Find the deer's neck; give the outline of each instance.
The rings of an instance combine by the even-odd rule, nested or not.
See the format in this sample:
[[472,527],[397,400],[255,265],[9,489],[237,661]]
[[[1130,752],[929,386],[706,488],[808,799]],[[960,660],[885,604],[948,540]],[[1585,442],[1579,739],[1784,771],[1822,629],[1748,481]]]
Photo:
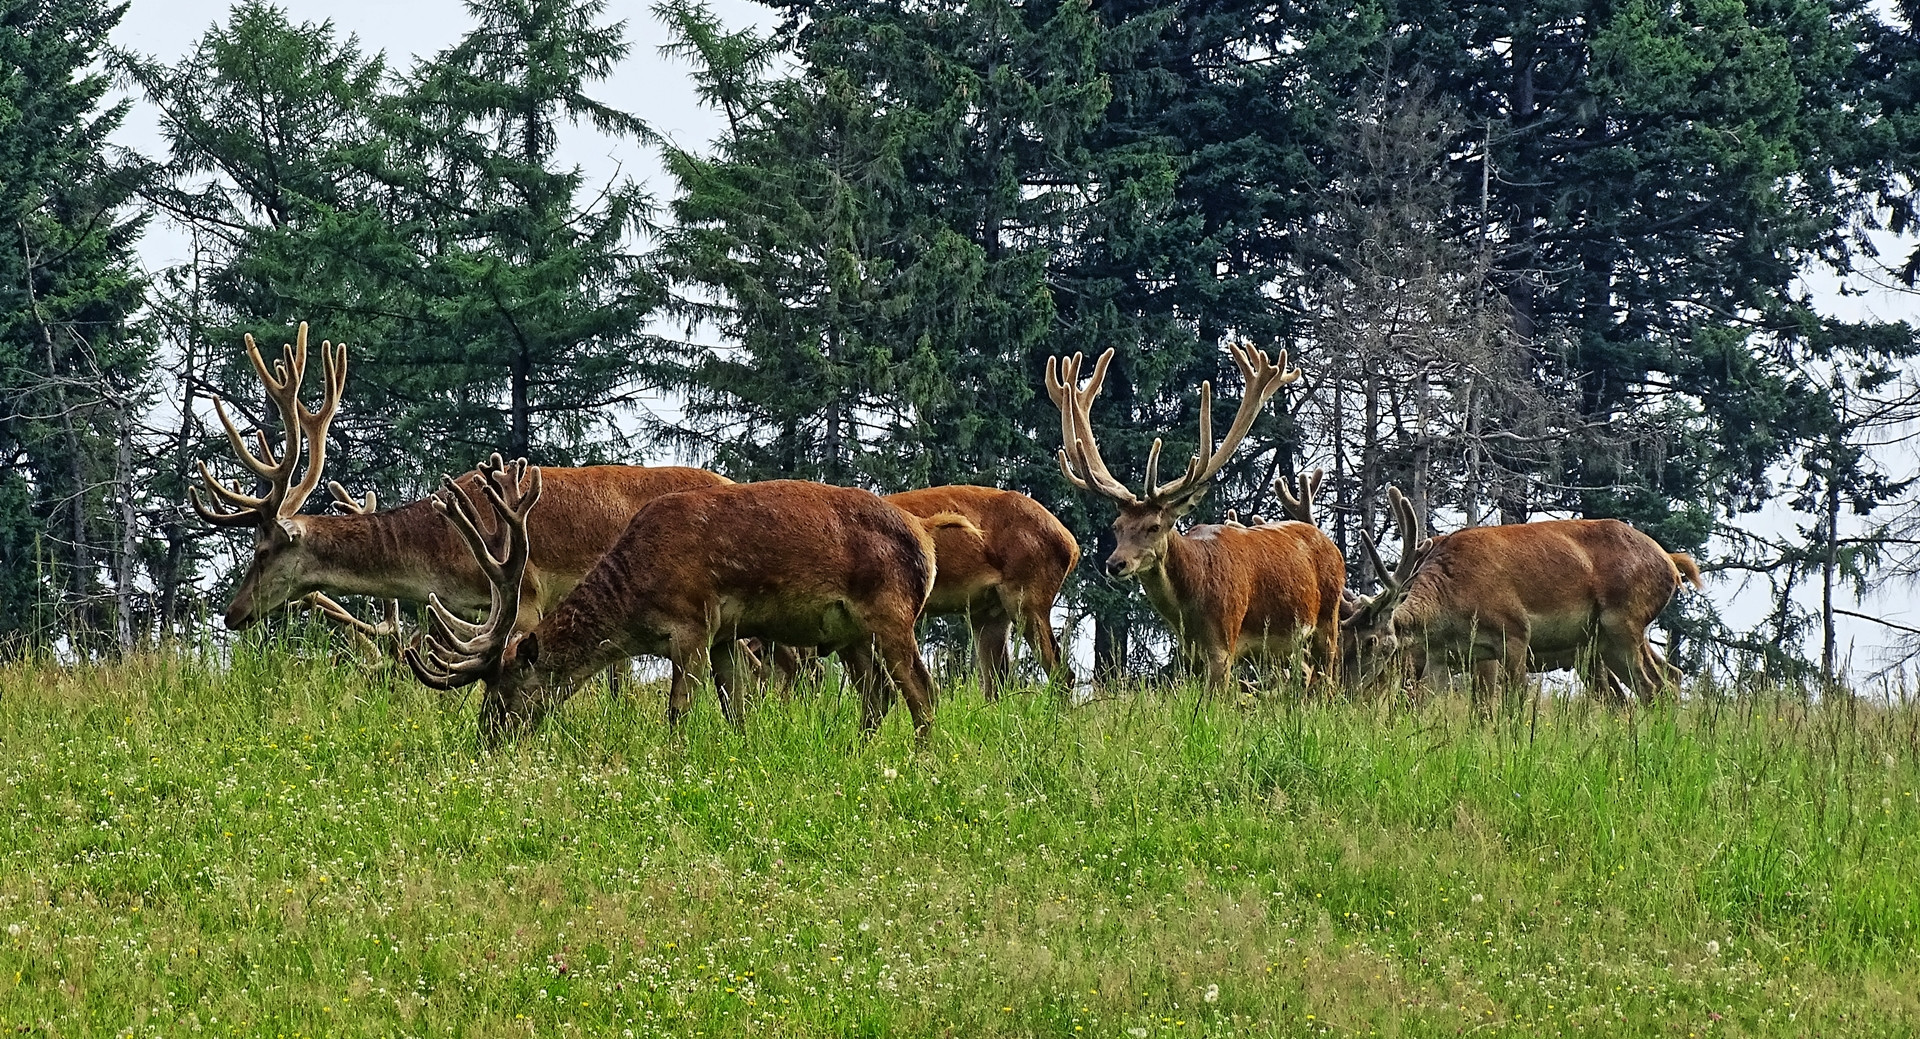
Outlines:
[[384,512],[358,515],[313,515],[300,517],[302,540],[314,583],[331,592],[424,602],[431,592],[451,607],[483,610],[489,601],[487,585],[470,553],[446,519],[424,501]]
[[1409,580],[1408,588],[1398,603],[1394,604],[1390,615],[1394,628],[1403,634],[1428,632],[1440,619],[1441,610],[1437,598],[1433,580],[1424,573],[1415,573]]
[[633,570],[617,567],[599,567],[543,617],[532,633],[540,646],[537,667],[553,681],[575,681],[619,661],[638,655],[667,656],[666,640],[652,636],[635,621],[633,604],[638,601],[638,592],[630,586]]
[[1206,549],[1190,541],[1184,534],[1176,533],[1169,537],[1157,565],[1138,574],[1143,590],[1156,610],[1175,631],[1177,637],[1184,643],[1188,639],[1189,614],[1203,594],[1210,560]]

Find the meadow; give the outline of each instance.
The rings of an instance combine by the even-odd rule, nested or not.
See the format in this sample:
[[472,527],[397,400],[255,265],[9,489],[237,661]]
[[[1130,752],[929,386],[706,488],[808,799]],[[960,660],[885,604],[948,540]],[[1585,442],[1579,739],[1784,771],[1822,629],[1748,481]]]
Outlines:
[[1683,706],[1621,712],[1554,697],[1490,724],[1442,697],[1416,709],[1382,702],[1206,701],[1193,688],[1129,687],[1074,705],[1037,690],[987,705],[969,688],[944,691],[930,749],[916,753],[902,710],[869,743],[858,736],[854,697],[830,689],[756,707],[743,737],[726,728],[709,698],[672,734],[656,686],[581,695],[534,736],[492,754],[477,751],[473,703],[344,661],[300,637],[246,642],[226,654],[181,649],[83,669],[21,662],[0,669],[0,1034],[90,1035],[1444,1036],[1473,1035],[1900,1036],[1920,1035],[1920,706],[1696,688]]

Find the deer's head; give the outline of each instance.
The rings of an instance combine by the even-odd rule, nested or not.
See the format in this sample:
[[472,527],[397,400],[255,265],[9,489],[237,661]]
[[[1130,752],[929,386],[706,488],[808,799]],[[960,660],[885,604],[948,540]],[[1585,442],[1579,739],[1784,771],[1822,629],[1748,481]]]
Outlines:
[[497,519],[497,531],[506,544],[495,548],[483,532],[477,507],[447,476],[433,502],[459,532],[490,585],[490,609],[484,621],[468,622],[447,610],[435,595],[429,595],[429,630],[405,650],[404,657],[418,678],[429,687],[450,691],[479,681],[485,684],[480,721],[481,739],[490,745],[537,722],[549,706],[547,675],[537,667],[540,647],[535,633],[514,636],[524,574],[531,549],[526,519],[542,493],[541,470],[522,459],[506,464],[496,452],[479,471],[479,483]]
[[1079,384],[1084,355],[1048,359],[1046,388],[1061,414],[1064,446],[1058,454],[1063,473],[1077,489],[1098,494],[1114,502],[1120,512],[1112,528],[1117,544],[1103,566],[1113,576],[1132,576],[1153,570],[1164,562],[1177,522],[1203,499],[1212,481],[1250,429],[1262,406],[1282,387],[1301,378],[1299,369],[1287,369],[1287,353],[1283,350],[1275,364],[1262,351],[1242,339],[1227,346],[1246,383],[1246,391],[1232,425],[1217,449],[1213,444],[1210,382],[1202,383],[1199,447],[1180,477],[1163,485],[1157,481],[1161,441],[1156,438],[1149,454],[1143,497],[1134,495],[1104,464],[1091,427],[1090,406],[1103,384],[1114,351],[1110,348],[1099,357],[1084,388]]
[[[254,543],[248,567],[224,618],[229,629],[249,627],[267,613],[320,586],[305,544],[309,524],[298,514],[324,473],[327,431],[339,405],[346,377],[346,346],[323,341],[321,347],[324,375],[322,398],[319,408],[309,411],[299,398],[307,360],[307,324],[301,323],[294,344],[284,345],[282,355],[269,368],[251,334],[245,337],[248,356],[283,424],[283,442],[277,451],[264,429],[255,428],[253,449],[232,421],[222,400],[214,398],[215,411],[241,464],[269,485],[259,497],[218,479],[204,460],[197,464],[204,488],[192,488],[192,506],[204,521],[217,526],[254,529]],[[303,473],[300,465],[303,449],[308,457]],[[334,485],[335,497],[346,498],[345,492]]]
[[1432,546],[1432,540],[1425,537],[1423,524],[1411,501],[1395,487],[1388,487],[1389,506],[1402,537],[1402,551],[1396,566],[1390,570],[1383,562],[1373,537],[1364,529],[1359,533],[1371,566],[1381,581],[1381,589],[1373,595],[1363,596],[1348,592],[1342,608],[1342,640],[1348,662],[1364,665],[1385,661],[1397,655],[1401,647],[1403,633],[1398,630],[1395,618],[1398,607],[1405,601],[1414,574]]

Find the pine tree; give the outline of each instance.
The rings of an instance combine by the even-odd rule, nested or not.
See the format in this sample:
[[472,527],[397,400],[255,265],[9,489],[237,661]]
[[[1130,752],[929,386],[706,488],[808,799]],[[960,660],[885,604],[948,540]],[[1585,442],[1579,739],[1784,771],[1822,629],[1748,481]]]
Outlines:
[[556,464],[622,456],[627,445],[614,419],[633,407],[651,343],[641,330],[660,293],[630,246],[648,206],[637,184],[623,180],[590,199],[580,170],[557,168],[555,153],[561,126],[585,123],[604,135],[634,137],[647,133],[639,119],[595,100],[587,93],[627,52],[623,23],[602,24],[603,0],[471,0],[467,9],[477,24],[459,43],[413,70],[397,111],[395,177],[415,209],[423,311],[415,348],[457,372],[453,409],[438,417],[436,432],[482,451],[496,447]]
[[[125,104],[103,105],[110,83],[95,65],[125,6],[78,0],[14,0],[0,5],[0,226],[9,244],[0,250],[0,652],[17,652],[32,638],[55,638],[57,621],[81,652],[106,644],[100,634],[121,626],[123,644],[128,637],[126,560],[135,547],[124,513],[110,505],[131,492],[132,480],[116,447],[130,438],[150,358],[131,320],[140,305],[141,286],[131,254],[143,221],[127,212],[134,176],[108,156],[106,139],[124,116]],[[122,609],[107,608],[116,594]]]
[[626,51],[621,24],[600,25],[601,3],[476,3],[468,7],[477,24],[459,43],[400,77],[329,23],[292,23],[278,7],[247,0],[180,62],[133,61],[134,75],[163,111],[170,142],[167,189],[152,198],[198,231],[209,255],[171,313],[187,315],[213,360],[203,371],[212,388],[243,407],[259,395],[237,345],[242,334],[309,320],[318,335],[352,344],[350,397],[335,425],[329,475],[402,501],[428,489],[438,473],[462,469],[497,449],[555,464],[632,458],[620,420],[641,389],[636,379],[651,346],[642,328],[659,291],[632,248],[646,200],[630,181],[591,193],[579,170],[559,167],[555,153],[560,130],[577,122],[607,134],[642,134],[640,122],[588,96]]
[[[1049,480],[1051,446],[1037,441],[1034,400],[1055,306],[1047,278],[1052,251],[1077,228],[1085,179],[1082,137],[1107,102],[1096,64],[1101,37],[1084,4],[1016,5],[1001,3],[910,9],[881,4],[807,5],[804,28],[778,42],[721,30],[702,5],[663,6],[709,97],[726,108],[730,130],[709,157],[671,152],[670,168],[681,186],[662,251],[664,274],[685,286],[678,311],[691,322],[711,321],[730,342],[668,373],[691,400],[682,436],[717,442],[722,465],[747,476],[802,475],[894,488],[926,483],[985,481],[1026,488]],[[766,55],[788,47],[802,73],[765,78]]]

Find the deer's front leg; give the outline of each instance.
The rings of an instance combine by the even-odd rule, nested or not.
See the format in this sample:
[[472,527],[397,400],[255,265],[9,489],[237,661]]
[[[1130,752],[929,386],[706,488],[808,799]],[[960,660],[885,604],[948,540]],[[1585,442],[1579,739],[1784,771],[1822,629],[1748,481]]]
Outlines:
[[743,701],[747,684],[746,678],[753,670],[748,660],[746,648],[737,639],[725,639],[710,650],[712,662],[716,697],[726,719],[738,731],[744,728]]
[[672,670],[667,719],[670,727],[678,728],[689,709],[694,688],[708,679],[711,669],[710,647],[703,635],[691,638],[674,638],[671,659]]

